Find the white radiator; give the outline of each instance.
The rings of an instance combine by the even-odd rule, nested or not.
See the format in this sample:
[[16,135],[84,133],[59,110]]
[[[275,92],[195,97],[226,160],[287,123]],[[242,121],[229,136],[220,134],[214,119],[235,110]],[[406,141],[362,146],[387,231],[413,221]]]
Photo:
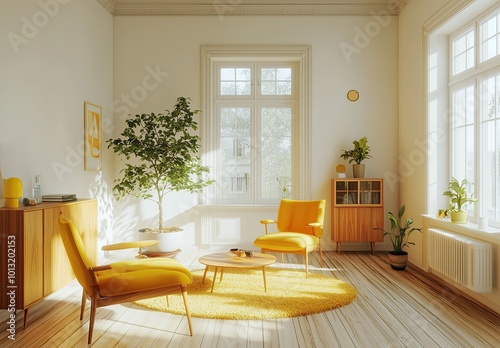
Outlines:
[[442,230],[431,228],[428,232],[430,252],[429,253],[429,267],[458,283],[478,293],[487,293],[492,291],[493,285],[493,271],[494,263],[493,248],[490,243],[485,242],[453,234]]

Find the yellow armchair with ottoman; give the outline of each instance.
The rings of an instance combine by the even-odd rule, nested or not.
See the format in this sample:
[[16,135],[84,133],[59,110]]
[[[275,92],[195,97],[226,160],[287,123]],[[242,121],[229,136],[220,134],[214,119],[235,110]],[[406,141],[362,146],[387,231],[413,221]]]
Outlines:
[[151,258],[130,260],[112,263],[108,265],[98,266],[92,264],[88,258],[79,232],[70,221],[60,218],[59,223],[60,234],[74,273],[83,290],[80,317],[82,321],[87,298],[91,301],[88,339],[88,345],[92,342],[93,327],[97,308],[100,307],[143,299],[177,293],[182,294],[190,333],[192,336],[192,327],[190,314],[187,301],[186,285],[192,284],[192,275],[188,269],[173,259],[163,258]]
[[[254,241],[254,245],[262,249],[262,253],[273,252],[300,254],[304,255],[305,260],[306,278],[308,274],[308,253],[319,247],[321,267],[323,263],[322,256],[321,241],[326,202],[323,200],[298,200],[282,199],[278,209],[277,220],[261,220],[260,222],[264,225],[266,234],[260,236]],[[269,224],[276,224],[277,233],[269,233],[268,228]]]

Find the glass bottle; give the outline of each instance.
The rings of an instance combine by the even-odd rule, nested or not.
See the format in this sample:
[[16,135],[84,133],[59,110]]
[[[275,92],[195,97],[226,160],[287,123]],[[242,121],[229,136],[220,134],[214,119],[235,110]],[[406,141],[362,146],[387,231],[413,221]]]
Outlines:
[[38,204],[42,203],[42,192],[41,175],[35,175],[34,183],[33,188],[33,195],[37,203]]

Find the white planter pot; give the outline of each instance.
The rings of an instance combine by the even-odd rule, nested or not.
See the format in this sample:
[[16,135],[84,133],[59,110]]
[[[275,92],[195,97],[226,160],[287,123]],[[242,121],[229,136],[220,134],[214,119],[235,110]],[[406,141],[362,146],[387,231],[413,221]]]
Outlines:
[[149,229],[142,229],[138,231],[138,240],[158,240],[159,242],[157,245],[147,248],[146,253],[160,253],[173,252],[179,250],[182,244],[184,231],[183,230],[163,232],[157,232],[157,230]]

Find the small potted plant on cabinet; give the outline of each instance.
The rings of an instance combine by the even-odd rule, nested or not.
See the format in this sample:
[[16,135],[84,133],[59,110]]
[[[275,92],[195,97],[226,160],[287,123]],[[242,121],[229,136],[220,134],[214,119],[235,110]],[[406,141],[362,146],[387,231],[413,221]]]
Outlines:
[[365,169],[364,165],[362,162],[363,160],[371,158],[370,152],[370,148],[367,144],[367,137],[363,137],[363,138],[353,141],[354,148],[350,150],[342,150],[343,152],[340,157],[345,160],[349,160],[349,164],[354,162],[353,167],[353,178],[363,178]]
[[408,241],[413,231],[423,232],[421,228],[412,227],[413,222],[413,218],[407,218],[402,225],[402,218],[405,212],[405,205],[403,204],[399,209],[397,218],[392,212],[388,213],[391,226],[391,231],[386,231],[382,228],[373,228],[376,230],[381,230],[384,236],[388,235],[390,237],[393,248],[393,250],[389,252],[389,261],[392,268],[396,270],[403,270],[407,268],[408,253],[402,249],[411,245],[415,245],[413,241]]
[[159,239],[160,243],[149,251],[162,252],[176,251],[181,241],[181,229],[177,227],[164,228],[163,223],[163,204],[167,193],[174,191],[188,191],[192,193],[201,191],[205,187],[212,184],[213,180],[203,180],[203,174],[208,173],[209,169],[201,165],[198,153],[200,137],[193,132],[197,130],[197,124],[193,118],[200,110],[190,110],[190,99],[182,97],[178,97],[173,111],[168,111],[164,114],[146,113],[132,117],[126,120],[127,127],[122,131],[121,138],[111,139],[107,141],[114,152],[128,161],[120,172],[123,176],[115,182],[113,189],[114,195],[118,199],[130,194],[155,202],[158,207],[158,225],[154,228],[146,228],[139,231],[139,239]]
[[473,197],[473,195],[468,196],[467,191],[467,187],[468,183],[467,179],[463,179],[460,183],[454,176],[448,184],[448,190],[442,193],[444,195],[450,197],[450,209],[449,213],[451,222],[456,223],[467,223],[467,210],[464,209],[464,205],[467,203],[474,203],[478,201],[478,199]]

